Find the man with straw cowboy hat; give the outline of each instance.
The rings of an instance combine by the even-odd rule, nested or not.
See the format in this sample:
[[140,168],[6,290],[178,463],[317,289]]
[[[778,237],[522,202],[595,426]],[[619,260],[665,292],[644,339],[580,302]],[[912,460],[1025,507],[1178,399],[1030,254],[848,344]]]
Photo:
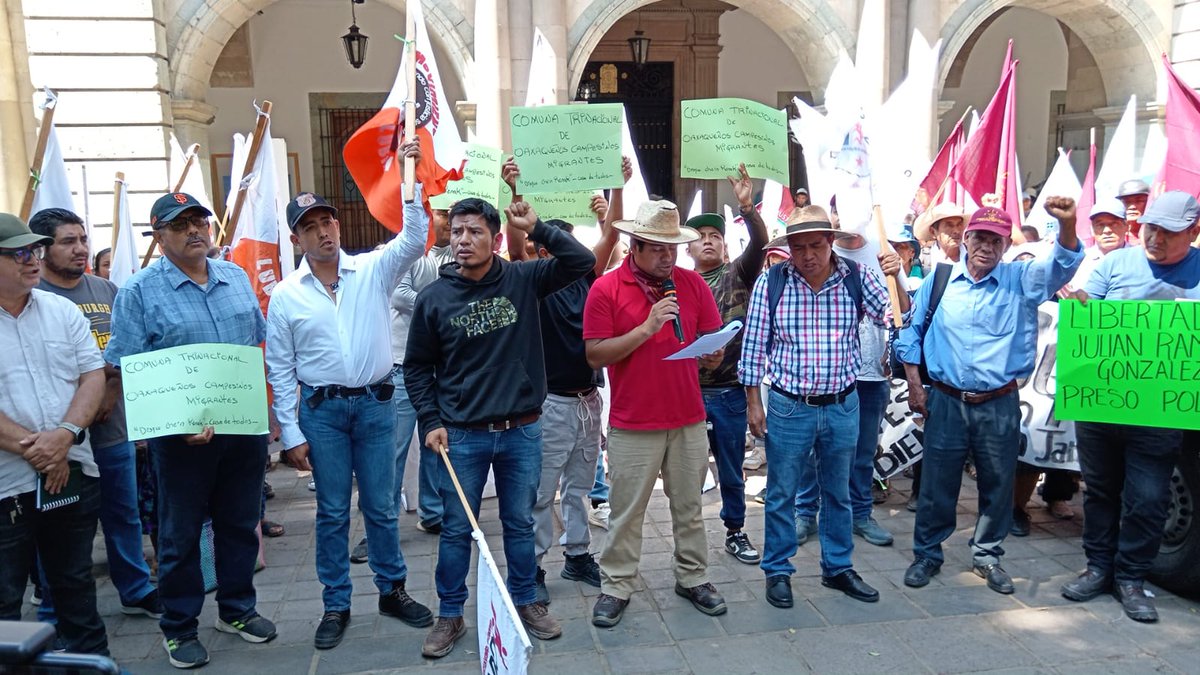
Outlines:
[[[630,254],[616,271],[595,281],[585,307],[583,336],[589,364],[595,368],[608,367],[612,384],[609,445],[611,526],[600,559],[602,591],[593,609],[593,624],[602,627],[616,626],[637,587],[636,576],[641,555],[643,522],[648,501],[660,471],[670,502],[675,549],[675,591],[708,616],[726,612],[724,599],[708,580],[708,547],[701,508],[701,491],[707,466],[706,412],[699,384],[697,363],[689,360],[663,360],[700,335],[718,330],[722,323],[713,295],[699,274],[676,267],[678,246],[700,238],[695,230],[680,227],[678,208],[669,201],[648,201],[639,207],[635,221],[616,221],[613,227],[631,236]],[[710,368],[720,364],[724,349],[699,359],[699,365]]]
[[920,215],[914,223],[913,228],[916,239],[923,243],[932,241],[933,245],[923,266],[926,277],[938,263],[955,263],[960,259],[963,234],[966,222],[965,214],[962,208],[953,203],[943,202],[932,207]]

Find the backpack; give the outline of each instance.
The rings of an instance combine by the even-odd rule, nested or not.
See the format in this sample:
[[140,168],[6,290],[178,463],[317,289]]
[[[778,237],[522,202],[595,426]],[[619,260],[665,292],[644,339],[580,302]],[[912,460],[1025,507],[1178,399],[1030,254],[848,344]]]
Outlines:
[[[934,275],[930,281],[933,285],[923,324],[924,330],[928,330],[947,286],[952,269],[952,265],[945,263],[938,263],[935,267]],[[905,377],[904,363],[900,361],[894,348],[894,344],[900,330],[892,328],[889,343],[889,357],[888,364],[893,377]],[[928,373],[924,350],[924,342],[922,342],[921,358],[918,368],[922,384],[927,386],[931,385],[932,381]],[[923,339],[925,333],[920,334]]]
[[[784,261],[773,266],[768,270],[767,277],[769,319],[767,331],[766,354],[770,355],[773,344],[776,309],[781,299],[784,288],[785,276],[784,278],[785,266],[792,263]],[[845,258],[838,258],[847,264],[849,272],[844,279],[844,286],[858,310],[858,321],[862,320],[864,315],[862,282],[858,265],[855,261]]]

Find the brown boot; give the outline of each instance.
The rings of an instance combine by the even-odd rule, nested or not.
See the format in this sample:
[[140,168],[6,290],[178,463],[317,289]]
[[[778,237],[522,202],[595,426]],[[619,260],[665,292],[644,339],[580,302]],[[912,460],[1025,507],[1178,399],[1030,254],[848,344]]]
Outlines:
[[423,656],[430,658],[442,658],[451,652],[456,642],[466,634],[467,630],[462,616],[452,618],[438,617],[434,626],[424,640],[422,651]]
[[544,604],[535,602],[530,604],[517,607],[517,612],[529,633],[540,640],[552,640],[562,635],[562,629],[558,620],[551,615]]

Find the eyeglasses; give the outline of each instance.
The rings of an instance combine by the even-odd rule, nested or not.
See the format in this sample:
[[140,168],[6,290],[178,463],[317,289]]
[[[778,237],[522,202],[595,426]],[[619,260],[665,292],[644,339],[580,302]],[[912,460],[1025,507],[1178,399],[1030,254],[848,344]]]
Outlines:
[[27,264],[33,260],[41,261],[45,256],[45,246],[39,245],[15,249],[0,249],[0,255],[11,257],[19,264]]
[[155,229],[168,229],[173,232],[180,233],[187,231],[193,227],[203,230],[209,228],[209,222],[206,216],[190,216],[188,217],[179,217],[166,223]]

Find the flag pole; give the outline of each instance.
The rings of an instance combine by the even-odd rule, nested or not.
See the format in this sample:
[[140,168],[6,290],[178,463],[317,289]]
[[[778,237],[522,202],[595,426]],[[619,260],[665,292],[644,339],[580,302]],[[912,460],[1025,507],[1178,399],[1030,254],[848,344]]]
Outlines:
[[119,171],[115,173],[114,192],[112,230],[112,239],[111,248],[115,254],[118,240],[120,224],[120,214],[121,192],[125,184],[125,174]]
[[[408,52],[404,60],[406,70],[405,74],[408,95],[405,104],[404,140],[411,142],[416,138],[416,111],[415,107],[416,89],[415,59],[416,53],[416,29],[415,15],[411,8],[406,5],[406,25],[405,48]],[[405,202],[410,202],[414,197],[415,163],[413,157],[405,156],[403,165],[404,177],[402,194]],[[407,5],[411,5],[421,0],[408,0]]]
[[[899,300],[899,287],[897,278],[887,274],[886,278],[890,302],[893,313],[893,322],[896,328],[903,328],[903,318]],[[881,206],[877,204],[873,208],[873,219],[876,226],[880,249],[884,253],[890,253],[895,252],[888,240]]]
[[43,111],[42,119],[26,189],[19,215],[21,220],[27,222],[31,213],[35,194],[40,181],[42,166],[49,138],[49,134],[53,127],[53,120],[56,107],[56,99],[53,91],[47,90],[48,99]]
[[[251,144],[243,170],[242,175],[243,182],[253,171],[270,116],[272,105],[271,101],[264,101],[259,110]],[[216,246],[223,247],[229,243],[226,239],[231,239],[235,232],[246,197],[246,188],[239,185],[233,208],[226,215],[225,221],[220,224]]]
[[481,531],[475,516],[462,488],[450,460],[448,450],[445,446],[439,445],[438,454],[440,454],[443,460],[456,491],[472,527],[473,531]]
[[[194,143],[189,149],[185,158],[185,162],[178,180],[174,186],[172,192],[179,192],[181,191],[190,169],[198,155],[200,144]],[[152,238],[150,244],[141,264],[141,268],[146,268],[151,261],[151,259],[156,250],[157,240]]]

